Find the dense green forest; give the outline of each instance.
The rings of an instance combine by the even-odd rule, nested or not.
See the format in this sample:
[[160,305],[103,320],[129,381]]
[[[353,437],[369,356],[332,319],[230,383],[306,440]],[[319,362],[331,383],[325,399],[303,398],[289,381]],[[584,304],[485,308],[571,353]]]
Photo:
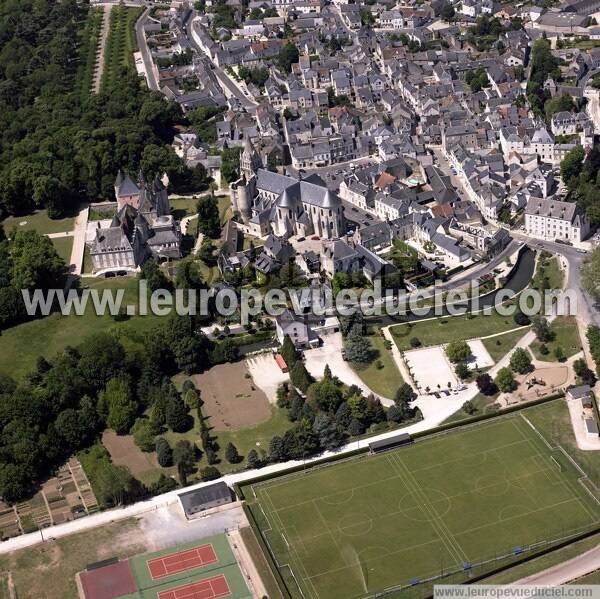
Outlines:
[[0,215],[24,213],[39,207],[47,207],[51,216],[57,216],[86,200],[100,200],[112,197],[115,174],[120,167],[134,173],[141,168],[148,176],[163,170],[172,175],[183,172],[182,164],[167,144],[172,138],[172,126],[182,119],[179,106],[142,87],[135,71],[125,68],[97,95],[86,93],[79,80],[85,75],[89,53],[97,50],[86,37],[91,33],[86,25],[89,7],[74,0],[5,0],[0,5],[0,169],[3,184],[0,191]]

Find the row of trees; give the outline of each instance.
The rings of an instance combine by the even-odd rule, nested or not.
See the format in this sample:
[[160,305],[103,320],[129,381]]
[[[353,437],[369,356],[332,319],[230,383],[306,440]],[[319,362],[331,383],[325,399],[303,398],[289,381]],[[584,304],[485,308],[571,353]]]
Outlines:
[[600,375],[600,327],[594,325],[590,325],[587,330],[587,334],[586,334],[590,349],[591,354],[594,361],[596,365],[596,374]]

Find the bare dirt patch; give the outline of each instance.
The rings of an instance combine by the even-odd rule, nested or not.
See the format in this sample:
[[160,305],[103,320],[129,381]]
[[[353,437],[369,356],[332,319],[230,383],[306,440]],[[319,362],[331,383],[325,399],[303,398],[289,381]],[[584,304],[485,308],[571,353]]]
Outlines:
[[210,425],[217,431],[228,431],[251,427],[271,419],[271,408],[266,394],[254,384],[252,378],[246,376],[247,370],[241,363],[218,365],[203,373],[194,377],[194,382],[201,392],[201,397],[204,403],[202,410],[205,416],[210,417]]
[[120,436],[110,430],[106,430],[102,436],[102,442],[109,453],[114,464],[127,466],[134,477],[146,471],[159,467],[154,453],[146,453],[141,451],[135,444],[132,435]]
[[533,371],[525,375],[519,375],[515,377],[519,387],[513,392],[509,394],[502,394],[499,398],[500,405],[506,406],[522,402],[529,401],[551,395],[560,389],[564,388],[568,385],[570,376],[568,364],[558,364],[554,366],[537,368]]

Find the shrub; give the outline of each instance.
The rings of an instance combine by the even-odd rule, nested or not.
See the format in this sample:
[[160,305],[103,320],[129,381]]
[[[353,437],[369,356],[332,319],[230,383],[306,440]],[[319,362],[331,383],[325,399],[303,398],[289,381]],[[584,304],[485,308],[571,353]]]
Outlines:
[[161,437],[156,440],[156,446],[157,460],[160,466],[165,467],[172,466],[173,462],[173,457],[171,448],[167,440]]
[[212,466],[208,466],[200,470],[200,476],[203,481],[208,481],[217,479],[221,477],[221,473],[216,467]]

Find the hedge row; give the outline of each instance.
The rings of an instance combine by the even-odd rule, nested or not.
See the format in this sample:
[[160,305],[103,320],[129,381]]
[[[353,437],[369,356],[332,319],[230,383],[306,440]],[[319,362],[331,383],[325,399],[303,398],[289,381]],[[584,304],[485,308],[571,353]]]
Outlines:
[[600,327],[594,325],[590,325],[587,330],[587,337],[590,348],[591,355],[596,365],[596,372],[600,377]]

